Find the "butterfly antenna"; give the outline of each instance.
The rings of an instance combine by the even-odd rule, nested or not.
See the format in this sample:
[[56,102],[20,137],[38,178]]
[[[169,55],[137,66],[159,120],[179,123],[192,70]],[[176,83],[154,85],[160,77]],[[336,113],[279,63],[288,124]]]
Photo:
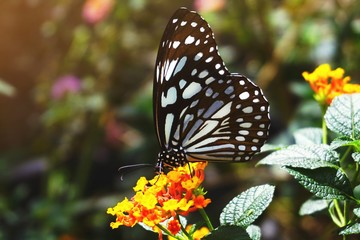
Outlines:
[[118,171],[120,173],[121,177],[121,181],[125,180],[124,179],[124,176],[129,173],[142,168],[149,167],[153,167],[153,165],[151,164],[134,164],[130,165],[126,165],[119,168]]

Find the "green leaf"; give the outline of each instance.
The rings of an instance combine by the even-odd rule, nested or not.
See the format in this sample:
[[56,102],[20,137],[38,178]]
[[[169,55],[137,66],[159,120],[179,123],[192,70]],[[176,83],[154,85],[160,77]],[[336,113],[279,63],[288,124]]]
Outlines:
[[304,215],[310,215],[317,212],[321,211],[327,208],[328,206],[328,201],[323,199],[316,199],[310,198],[312,199],[309,199],[303,203],[299,211],[299,214],[303,216]]
[[305,168],[309,169],[313,169],[321,167],[331,167],[338,163],[339,159],[338,153],[330,149],[328,145],[318,144],[319,145],[313,144],[315,145],[292,145],[278,151],[272,153],[260,161],[258,164],[279,165],[284,166]]
[[347,199],[352,198],[352,189],[349,180],[344,172],[340,168],[332,167],[325,167],[314,169],[306,169],[302,168],[286,167],[286,169],[296,180],[308,190],[315,195],[320,198],[325,199],[336,199],[343,200]]
[[360,149],[360,140],[353,140],[347,137],[340,137],[335,139],[331,142],[330,147],[332,149],[336,149],[341,147],[352,146],[356,148],[354,149]]
[[351,155],[355,162],[360,163],[360,152],[353,152],[355,153],[351,153],[353,154]]
[[223,210],[220,216],[220,225],[235,225],[239,226],[246,227],[253,223],[260,214],[265,210],[272,200],[275,188],[275,187],[267,184],[253,187],[243,192],[239,195],[232,199]]
[[304,129],[300,129],[294,132],[295,143],[301,145],[301,144],[305,145],[314,144],[321,144],[322,142],[322,129],[320,128],[302,128]]
[[355,223],[353,224],[348,226],[338,234],[342,235],[358,234],[360,233],[360,223]]
[[261,238],[261,231],[260,227],[259,227],[255,225],[251,225],[246,228],[246,231],[249,235],[252,240],[260,240]]
[[353,211],[355,215],[359,218],[360,218],[360,208],[355,208]]
[[233,226],[235,225],[229,226],[231,225],[227,225],[223,226],[220,226],[214,230],[208,235],[203,239],[208,240],[220,240],[218,239],[227,240],[252,240],[246,230],[239,226]]
[[354,94],[344,94],[337,97],[333,100],[331,104],[328,108],[324,117],[327,127],[331,130],[341,135],[346,136],[352,139],[359,139],[360,137],[360,93]]

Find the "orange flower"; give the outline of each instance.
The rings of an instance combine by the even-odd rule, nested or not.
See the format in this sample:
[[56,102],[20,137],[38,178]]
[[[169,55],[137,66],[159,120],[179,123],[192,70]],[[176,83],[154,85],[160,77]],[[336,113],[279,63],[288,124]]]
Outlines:
[[312,73],[305,72],[304,71],[302,75],[306,81],[308,81],[311,87],[315,93],[314,97],[320,104],[329,105],[335,97],[343,94],[350,93],[360,92],[360,84],[353,84],[347,83],[351,80],[349,76],[344,77],[344,69],[339,68],[332,70],[329,64],[322,64],[315,69]]
[[166,174],[162,173],[156,176],[152,180],[148,180],[144,177],[141,177],[134,188],[135,194],[130,200],[126,198],[114,207],[107,210],[107,213],[116,216],[116,221],[109,224],[113,228],[117,228],[121,225],[131,227],[138,223],[143,223],[159,233],[159,238],[163,237],[159,227],[166,220],[171,219],[167,225],[168,230],[175,236],[180,230],[181,226],[177,219],[179,215],[186,216],[188,213],[207,206],[212,201],[209,199],[205,199],[203,190],[200,186],[204,179],[204,169],[208,163],[204,162],[198,162],[196,163],[189,163],[189,166],[175,168]]

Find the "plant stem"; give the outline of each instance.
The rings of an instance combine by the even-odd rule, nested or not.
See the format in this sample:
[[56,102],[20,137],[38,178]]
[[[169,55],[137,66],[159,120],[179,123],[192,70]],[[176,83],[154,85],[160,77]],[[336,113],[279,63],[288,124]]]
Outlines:
[[346,221],[345,218],[346,218],[343,214],[340,207],[339,203],[337,199],[335,199],[333,200],[335,208],[338,218],[340,221],[341,226],[339,227],[342,227],[346,225]]
[[322,142],[323,144],[327,144],[327,133],[326,120],[325,122],[324,116],[326,109],[322,108],[322,114],[323,112],[322,117],[323,115],[322,120]]
[[330,216],[333,222],[339,227],[341,227],[341,222],[336,215],[334,210],[334,206],[330,206],[328,209]]
[[208,216],[203,208],[200,208],[199,211],[202,216],[204,219],[206,224],[210,231],[214,230],[214,228]]
[[340,160],[340,163],[342,163],[347,157],[352,150],[352,149],[351,145],[350,147],[348,147],[346,151],[343,155]]
[[180,221],[179,215],[177,215],[177,219],[180,224],[182,232],[185,234],[188,239],[189,240],[193,240],[193,238],[186,230],[183,226]]

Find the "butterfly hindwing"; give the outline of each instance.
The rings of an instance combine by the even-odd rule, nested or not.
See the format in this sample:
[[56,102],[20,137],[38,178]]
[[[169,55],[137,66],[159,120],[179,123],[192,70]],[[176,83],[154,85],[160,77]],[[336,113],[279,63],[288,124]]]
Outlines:
[[[197,102],[196,107],[190,108],[185,114],[184,120],[179,124],[187,127],[180,127],[183,131],[180,139],[184,140],[181,144],[186,151],[189,157],[189,161],[203,160],[214,161],[244,161],[249,160],[254,153],[258,152],[267,138],[269,125],[269,116],[268,118],[269,105],[262,93],[261,89],[244,76],[236,74],[232,74],[222,79],[218,79],[205,88],[202,93],[203,97]],[[197,119],[186,124],[186,119]]]

